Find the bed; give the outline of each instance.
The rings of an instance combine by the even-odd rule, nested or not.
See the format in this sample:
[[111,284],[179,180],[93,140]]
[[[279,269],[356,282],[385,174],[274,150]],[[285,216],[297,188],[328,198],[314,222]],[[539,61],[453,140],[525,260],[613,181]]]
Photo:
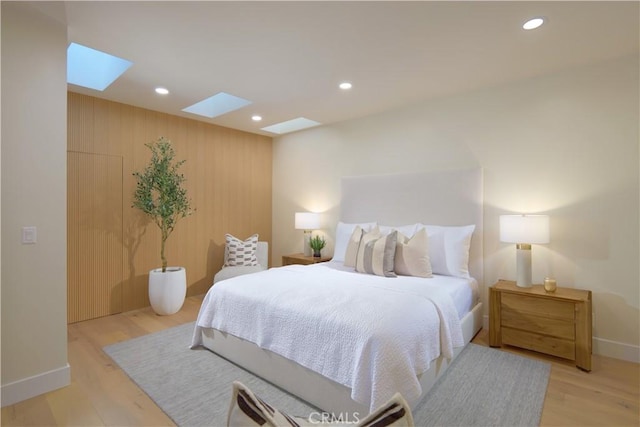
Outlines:
[[[205,297],[194,332],[192,346],[203,346],[277,385],[324,411],[336,414],[366,413],[399,390],[412,406],[416,405],[480,328],[482,323],[482,305],[479,298],[482,287],[482,171],[477,169],[470,170],[342,178],[340,221],[345,224],[377,223],[392,227],[408,224],[430,224],[438,227],[473,226],[473,233],[468,249],[468,277],[458,277],[436,274],[431,278],[404,276],[389,278],[355,272],[338,257],[331,262],[308,266],[292,265],[217,283]],[[422,326],[428,323],[436,326],[430,329]]]

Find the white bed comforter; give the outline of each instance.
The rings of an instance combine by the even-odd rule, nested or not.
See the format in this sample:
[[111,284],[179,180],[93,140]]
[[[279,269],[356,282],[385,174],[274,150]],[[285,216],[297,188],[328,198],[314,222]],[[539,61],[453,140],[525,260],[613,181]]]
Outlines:
[[351,398],[373,409],[385,402],[398,390],[408,401],[415,402],[422,392],[417,375],[427,370],[433,360],[442,354],[447,358],[453,358],[453,349],[464,345],[458,314],[451,298],[436,280],[409,277],[387,278],[336,269],[329,263],[310,266],[293,265],[221,281],[209,290],[200,309],[191,347],[202,345],[200,328],[214,328],[252,342],[352,389]]

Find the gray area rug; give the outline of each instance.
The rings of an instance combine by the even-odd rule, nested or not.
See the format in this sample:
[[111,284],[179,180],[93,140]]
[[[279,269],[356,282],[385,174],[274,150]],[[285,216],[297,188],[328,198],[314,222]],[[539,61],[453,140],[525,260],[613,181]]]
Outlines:
[[[264,400],[288,413],[303,416],[317,410],[304,402],[205,349],[189,350],[194,322],[108,346],[103,349],[153,400],[178,426],[225,426],[233,381],[238,379]],[[550,364],[470,343],[443,376],[413,411],[415,426],[538,426],[550,371]]]

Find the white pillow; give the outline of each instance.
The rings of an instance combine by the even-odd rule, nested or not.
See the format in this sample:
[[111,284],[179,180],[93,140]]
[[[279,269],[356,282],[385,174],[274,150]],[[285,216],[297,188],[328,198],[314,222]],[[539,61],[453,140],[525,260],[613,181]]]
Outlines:
[[259,235],[255,234],[243,241],[227,233],[225,237],[226,242],[225,247],[225,258],[224,266],[254,266],[258,265],[257,254],[257,246]]
[[333,261],[345,262],[345,255],[349,240],[356,226],[360,226],[365,232],[369,231],[376,226],[376,222],[354,224],[339,222],[336,228],[335,242],[334,249]]
[[363,273],[372,274],[388,277],[396,277],[394,270],[394,264],[397,236],[397,231],[393,231],[385,236],[381,236],[377,228],[372,231],[363,235],[359,246],[356,264],[356,271]]
[[[413,427],[414,423],[410,407],[400,394],[396,393],[391,399],[362,419],[355,412],[351,419],[331,421],[328,413],[314,412],[310,413],[306,418],[289,415],[258,397],[247,387],[238,381],[234,381],[232,395],[227,417],[227,427],[277,427],[308,426],[320,427],[329,426],[337,427],[341,426],[362,427],[369,426],[404,427]],[[341,414],[345,416],[353,414]]]
[[428,234],[425,228],[421,228],[410,239],[401,233],[398,233],[395,258],[395,272],[400,275],[412,276],[429,278],[432,277],[432,269],[429,256]]
[[450,276],[468,278],[470,277],[468,265],[470,244],[475,225],[459,226],[447,226],[423,225],[428,234],[429,244],[429,255],[433,273]]
[[416,223],[414,224],[405,225],[399,226],[392,226],[380,225],[378,226],[382,235],[389,234],[391,231],[396,230],[400,233],[409,238],[413,237],[417,230],[420,224]]

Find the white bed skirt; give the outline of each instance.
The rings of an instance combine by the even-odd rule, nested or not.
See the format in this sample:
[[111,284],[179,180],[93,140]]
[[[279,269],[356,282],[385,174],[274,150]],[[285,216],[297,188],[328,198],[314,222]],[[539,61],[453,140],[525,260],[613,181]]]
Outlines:
[[[323,411],[343,417],[357,413],[360,418],[369,413],[369,408],[351,399],[351,389],[333,381],[292,361],[270,351],[261,348],[250,342],[219,331],[215,329],[202,329],[202,339],[204,347],[242,367],[262,378],[280,387]],[[422,389],[422,395],[415,402],[409,402],[413,408],[433,386],[439,377],[445,372],[451,361],[441,357],[433,361],[429,370],[418,376]],[[461,321],[465,345],[469,343],[482,326],[482,303],[478,303]],[[454,350],[454,359],[462,351],[461,347]]]

